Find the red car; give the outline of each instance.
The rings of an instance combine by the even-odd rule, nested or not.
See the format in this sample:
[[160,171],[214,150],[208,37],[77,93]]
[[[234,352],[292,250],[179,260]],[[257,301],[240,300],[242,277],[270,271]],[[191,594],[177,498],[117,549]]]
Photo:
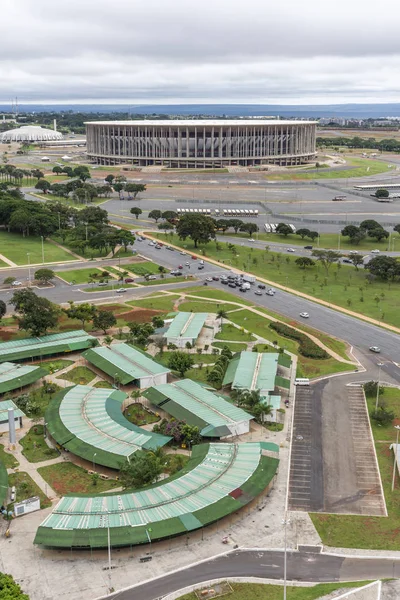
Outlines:
[[132,278],[126,278],[125,281],[125,283],[130,283],[134,282],[134,279]]
[[183,269],[183,265],[179,265],[178,268],[178,269],[182,270]]
[[193,255],[190,257],[194,260],[198,259],[197,258],[197,257]]

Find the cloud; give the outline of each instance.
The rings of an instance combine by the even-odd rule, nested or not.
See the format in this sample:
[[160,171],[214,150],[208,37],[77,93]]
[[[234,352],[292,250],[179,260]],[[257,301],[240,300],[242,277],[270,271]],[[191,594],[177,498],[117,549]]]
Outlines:
[[[0,101],[5,102],[17,95],[22,103],[33,101],[123,101],[131,103],[213,102],[308,103],[398,101],[400,89],[399,69],[400,63],[396,20],[389,17],[398,11],[394,0],[382,0],[378,6],[354,1],[337,0],[333,5],[311,0],[277,3],[270,0],[204,0],[197,2],[182,0],[147,0],[141,3],[128,0],[71,0],[57,4],[49,0],[3,0],[0,42]],[[377,19],[377,10],[388,18]]]

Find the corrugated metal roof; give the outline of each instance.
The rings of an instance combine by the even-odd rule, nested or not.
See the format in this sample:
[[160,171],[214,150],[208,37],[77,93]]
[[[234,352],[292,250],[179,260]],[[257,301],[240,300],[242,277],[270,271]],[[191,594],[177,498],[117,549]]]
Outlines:
[[117,374],[122,384],[128,383],[136,379],[147,377],[170,372],[170,370],[162,365],[154,361],[146,355],[125,343],[115,344],[109,347],[100,347],[86,351],[83,355],[87,360],[108,374],[113,377]]
[[232,388],[238,389],[253,390],[273,391],[275,386],[275,378],[277,372],[279,353],[257,353],[244,351],[234,357],[229,366],[225,375],[223,383],[225,385],[232,384]]
[[97,343],[96,339],[83,330],[73,330],[56,334],[52,334],[40,337],[34,337],[0,343],[0,362],[48,354],[66,350],[79,349],[87,348],[93,339]]
[[33,383],[46,374],[45,370],[35,365],[25,365],[8,362],[0,363],[0,393],[4,393],[11,390]]
[[196,425],[200,427],[206,427],[210,425],[214,427],[231,426],[236,423],[250,420],[254,417],[241,409],[226,401],[221,397],[214,394],[190,379],[186,379],[172,383],[155,386],[144,393],[144,395],[161,408],[176,418],[183,418],[190,424]]
[[269,405],[275,410],[280,408],[281,400],[281,396],[279,395],[269,395],[271,396],[267,396],[261,397],[260,402],[263,405]]
[[8,409],[13,407],[14,411],[14,416],[17,417],[25,417],[25,413],[18,408],[12,400],[5,400],[0,402],[0,421],[4,422],[8,420]]
[[108,495],[104,494],[90,497],[69,496],[62,498],[53,511],[44,521],[40,527],[62,530],[69,529],[81,529],[127,527],[137,527],[192,513],[217,502],[245,483],[258,467],[261,456],[260,444],[210,444],[209,450],[203,461],[194,468],[177,479],[158,486],[140,491]]
[[203,327],[209,313],[202,313],[180,312],[175,317],[167,331],[166,338],[176,338],[180,337],[192,339],[197,339]]

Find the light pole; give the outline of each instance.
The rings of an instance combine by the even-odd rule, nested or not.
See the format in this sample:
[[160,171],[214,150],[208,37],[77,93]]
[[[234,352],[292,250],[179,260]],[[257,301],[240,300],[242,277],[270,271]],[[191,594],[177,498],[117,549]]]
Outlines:
[[384,363],[378,363],[379,370],[378,375],[377,389],[376,398],[375,411],[376,413],[378,409],[379,399],[380,383],[381,367],[382,367]]
[[341,236],[341,232],[339,230],[338,239],[338,251],[340,251]]
[[43,236],[41,236],[41,240],[42,256],[42,264],[44,264],[44,240]]
[[283,521],[284,529],[284,594],[283,596],[284,600],[286,600],[287,596],[287,524],[291,522],[288,518],[288,512],[289,511],[285,510],[285,516]]
[[400,426],[396,425],[394,428],[396,429],[396,445],[394,449],[394,461],[393,468],[392,485],[391,489],[392,493],[394,491],[395,481],[396,466],[397,458],[397,454]]
[[93,456],[93,470],[95,470],[95,458],[97,455],[96,451]]
[[31,284],[31,277],[30,260],[30,252],[27,252],[28,262],[28,286],[32,285]]

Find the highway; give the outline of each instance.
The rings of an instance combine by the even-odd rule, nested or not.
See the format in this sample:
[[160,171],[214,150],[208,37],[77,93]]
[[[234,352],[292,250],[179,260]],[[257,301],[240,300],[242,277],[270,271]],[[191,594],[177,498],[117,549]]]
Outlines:
[[[284,571],[284,551],[256,550],[237,550],[221,556],[135,586],[127,590],[110,594],[109,599],[128,600],[155,600],[173,592],[195,584],[215,579],[222,579],[232,577],[254,577],[258,578],[282,580]],[[319,582],[352,581],[369,580],[400,577],[400,560],[368,558],[349,558],[325,554],[302,552],[287,552],[287,581]]]

